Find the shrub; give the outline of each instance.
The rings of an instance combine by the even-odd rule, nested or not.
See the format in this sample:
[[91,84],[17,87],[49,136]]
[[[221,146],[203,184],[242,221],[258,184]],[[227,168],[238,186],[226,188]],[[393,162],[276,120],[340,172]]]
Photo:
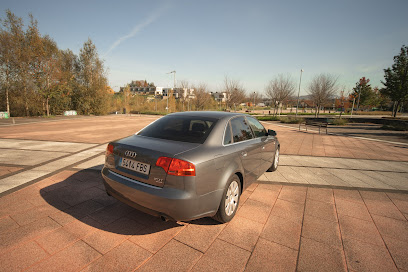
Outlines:
[[256,116],[257,119],[261,121],[278,121],[280,120],[278,116]]
[[348,119],[334,118],[336,119],[333,119],[332,123],[333,125],[342,126],[347,125],[349,121]]
[[293,117],[289,116],[291,117],[281,117],[280,120],[281,123],[296,124],[298,124],[302,122],[303,120],[303,118],[299,118]]
[[132,114],[139,114],[154,115],[165,115],[168,113],[164,112],[148,111],[135,111],[133,110],[129,112]]

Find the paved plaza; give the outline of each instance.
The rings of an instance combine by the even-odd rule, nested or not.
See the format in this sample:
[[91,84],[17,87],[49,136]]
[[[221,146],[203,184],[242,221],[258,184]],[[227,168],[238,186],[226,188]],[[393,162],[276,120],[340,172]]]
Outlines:
[[266,127],[276,130],[281,144],[281,161],[277,172],[263,174],[258,181],[242,194],[236,217],[229,224],[220,224],[209,218],[186,222],[164,222],[133,209],[106,195],[100,174],[107,142],[130,135],[158,118],[154,116],[108,116],[77,118],[7,126],[0,126],[0,271],[188,271],[278,271],[408,271],[408,145],[334,135],[319,134],[313,131],[304,131],[265,122]]

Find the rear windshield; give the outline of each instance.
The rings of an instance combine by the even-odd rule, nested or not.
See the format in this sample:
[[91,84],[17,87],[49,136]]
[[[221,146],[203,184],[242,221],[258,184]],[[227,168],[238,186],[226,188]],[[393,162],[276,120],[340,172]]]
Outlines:
[[192,116],[165,116],[155,122],[142,130],[138,134],[138,135],[155,138],[177,141],[193,143],[204,143],[214,126],[218,119]]

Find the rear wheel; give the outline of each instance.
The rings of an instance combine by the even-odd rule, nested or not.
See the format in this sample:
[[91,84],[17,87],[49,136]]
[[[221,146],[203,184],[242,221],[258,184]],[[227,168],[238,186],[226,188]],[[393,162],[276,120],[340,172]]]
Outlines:
[[278,147],[275,152],[275,154],[272,166],[266,171],[271,172],[272,172],[277,170],[279,162],[279,147]]
[[217,213],[214,217],[217,221],[224,223],[228,222],[234,217],[238,207],[241,189],[241,185],[240,180],[237,175],[234,174],[228,181],[224,190],[223,196]]

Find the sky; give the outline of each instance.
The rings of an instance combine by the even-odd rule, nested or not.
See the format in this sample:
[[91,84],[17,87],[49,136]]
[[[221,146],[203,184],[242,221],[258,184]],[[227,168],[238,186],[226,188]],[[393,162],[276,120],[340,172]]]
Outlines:
[[25,24],[29,23],[28,13],[33,14],[43,35],[47,34],[55,40],[60,49],[71,49],[76,55],[89,37],[97,47],[100,58],[104,60],[110,86],[116,91],[133,80],[146,80],[162,87],[173,87],[173,75],[168,72],[176,70],[176,81],[186,80],[193,84],[206,83],[210,91],[221,91],[225,77],[240,81],[248,93],[257,92],[262,95],[268,82],[279,74],[290,75],[298,90],[301,71],[303,69],[300,94],[304,96],[313,77],[322,73],[338,76],[338,86],[348,94],[361,77],[370,78],[372,86],[381,87],[385,69],[392,65],[394,56],[398,54],[403,44],[408,45],[408,0],[331,0],[287,1],[195,0],[155,0],[111,1],[73,0],[67,1],[49,0],[0,0],[0,18],[4,19],[7,8],[23,19]]

